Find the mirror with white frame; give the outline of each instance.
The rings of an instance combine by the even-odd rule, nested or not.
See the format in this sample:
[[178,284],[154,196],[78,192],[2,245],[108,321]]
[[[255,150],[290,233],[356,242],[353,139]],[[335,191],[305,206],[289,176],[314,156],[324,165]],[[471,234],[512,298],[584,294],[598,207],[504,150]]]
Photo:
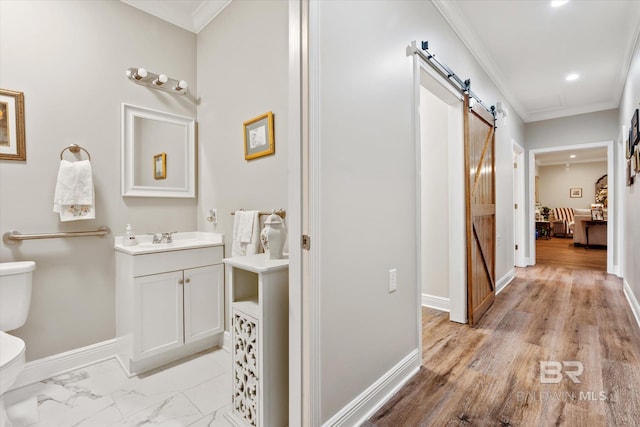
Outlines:
[[123,103],[122,108],[121,183],[122,196],[131,197],[158,197],[195,198],[195,119]]

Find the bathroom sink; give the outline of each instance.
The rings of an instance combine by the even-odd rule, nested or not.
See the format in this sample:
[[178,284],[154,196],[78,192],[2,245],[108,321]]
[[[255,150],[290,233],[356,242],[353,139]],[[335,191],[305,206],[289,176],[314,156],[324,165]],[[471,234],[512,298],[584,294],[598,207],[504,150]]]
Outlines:
[[152,243],[153,236],[149,235],[142,235],[136,236],[138,244],[134,246],[125,246],[122,244],[123,240],[122,236],[115,237],[115,250],[126,253],[130,255],[137,255],[153,253],[217,246],[223,245],[224,241],[224,234],[205,232],[179,232],[172,234],[172,243]]

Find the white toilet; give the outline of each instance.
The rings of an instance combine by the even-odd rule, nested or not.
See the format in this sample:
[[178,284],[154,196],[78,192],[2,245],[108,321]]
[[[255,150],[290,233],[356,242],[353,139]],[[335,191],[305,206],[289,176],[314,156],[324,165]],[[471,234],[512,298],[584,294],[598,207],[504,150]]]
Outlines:
[[22,262],[14,262],[0,263],[0,413],[0,427],[12,426],[6,414],[3,395],[16,380],[25,363],[25,343],[21,339],[8,334],[4,331],[11,331],[24,325],[28,314],[31,299],[32,281],[32,274],[36,267],[35,261],[26,261]]

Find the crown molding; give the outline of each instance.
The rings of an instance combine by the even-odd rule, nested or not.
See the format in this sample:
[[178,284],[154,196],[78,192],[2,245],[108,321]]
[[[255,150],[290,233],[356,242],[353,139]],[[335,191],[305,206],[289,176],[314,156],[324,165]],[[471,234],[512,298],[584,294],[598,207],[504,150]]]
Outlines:
[[485,48],[483,44],[479,42],[479,38],[475,31],[472,30],[466,19],[458,7],[455,2],[443,0],[431,0],[434,5],[468,49],[472,55],[487,74],[490,80],[494,83],[505,99],[522,119],[526,122],[530,121],[529,117],[524,108],[511,91],[506,83],[506,79]]
[[209,0],[207,1],[203,1],[199,7],[193,12],[193,26],[196,34],[200,32],[230,4],[232,0]]
[[203,29],[229,5],[232,0],[202,0],[196,9],[191,11],[186,7],[187,3],[182,3],[178,1],[160,1],[138,0],[120,0],[121,2],[138,9],[193,33],[197,34]]

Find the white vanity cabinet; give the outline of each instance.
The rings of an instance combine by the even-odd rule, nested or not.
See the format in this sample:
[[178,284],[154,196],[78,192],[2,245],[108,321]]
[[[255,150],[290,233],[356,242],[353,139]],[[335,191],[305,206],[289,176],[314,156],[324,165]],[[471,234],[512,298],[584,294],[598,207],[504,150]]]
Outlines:
[[222,262],[223,244],[215,245],[174,249],[169,245],[154,247],[149,245],[150,251],[135,247],[120,251],[116,240],[116,333],[122,343],[119,358],[132,375],[140,373],[179,359],[217,345],[222,345],[224,329],[224,266]]
[[140,359],[162,353],[222,332],[224,327],[223,323],[222,310],[218,307],[223,300],[223,265],[215,265],[134,278],[134,301],[139,310],[135,313],[133,359]]

